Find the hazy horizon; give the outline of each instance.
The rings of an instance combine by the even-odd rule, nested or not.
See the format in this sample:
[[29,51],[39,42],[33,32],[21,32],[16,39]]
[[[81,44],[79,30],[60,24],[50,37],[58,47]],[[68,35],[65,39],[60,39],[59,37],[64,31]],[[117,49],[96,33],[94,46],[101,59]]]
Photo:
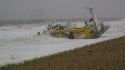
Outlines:
[[89,16],[88,11],[87,9],[86,11],[86,7],[90,7],[94,8],[94,12],[98,15],[96,16],[100,18],[107,17],[123,17],[125,16],[124,11],[125,13],[125,0],[0,0],[0,20],[19,20],[36,19],[53,18],[57,19],[68,18],[66,19],[75,18],[85,18]]

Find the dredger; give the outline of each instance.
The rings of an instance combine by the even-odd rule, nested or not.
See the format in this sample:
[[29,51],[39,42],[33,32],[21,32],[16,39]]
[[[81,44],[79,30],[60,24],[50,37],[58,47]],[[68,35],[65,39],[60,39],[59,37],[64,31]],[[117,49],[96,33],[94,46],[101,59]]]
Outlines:
[[[73,25],[70,23],[65,24],[67,25],[59,24],[55,24],[57,25],[53,24],[53,22],[46,27],[46,31],[45,29],[44,31],[45,34],[49,34],[54,37],[61,38],[76,39],[84,39],[82,38],[88,39],[97,38],[101,36],[105,31],[107,31],[110,26],[105,24],[103,21],[98,21],[93,11],[93,8],[86,8],[89,10],[90,16],[89,20],[88,20],[84,22],[84,26],[78,27],[77,28],[77,24]],[[40,35],[40,32],[38,32],[38,35]]]

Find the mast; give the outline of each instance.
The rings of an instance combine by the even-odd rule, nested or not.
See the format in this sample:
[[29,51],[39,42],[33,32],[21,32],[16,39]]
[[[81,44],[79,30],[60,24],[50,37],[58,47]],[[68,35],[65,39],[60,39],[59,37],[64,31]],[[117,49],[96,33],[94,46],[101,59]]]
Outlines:
[[90,19],[93,19],[94,23],[93,22],[96,32],[95,33],[99,32],[98,31],[97,26],[98,21],[97,23],[97,19],[93,11],[93,8],[86,8],[89,9],[90,15]]

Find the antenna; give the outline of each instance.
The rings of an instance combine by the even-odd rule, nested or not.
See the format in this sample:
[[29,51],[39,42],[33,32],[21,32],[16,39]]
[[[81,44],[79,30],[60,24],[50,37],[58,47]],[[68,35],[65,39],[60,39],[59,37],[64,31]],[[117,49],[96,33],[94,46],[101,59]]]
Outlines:
[[93,13],[93,8],[87,7],[85,8],[88,9],[90,13],[91,18],[94,18],[95,16],[94,11]]

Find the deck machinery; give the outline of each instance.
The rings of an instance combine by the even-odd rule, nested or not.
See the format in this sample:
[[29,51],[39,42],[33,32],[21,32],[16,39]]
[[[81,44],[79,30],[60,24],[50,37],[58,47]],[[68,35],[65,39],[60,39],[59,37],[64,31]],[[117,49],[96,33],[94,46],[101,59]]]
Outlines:
[[[91,16],[88,21],[84,22],[84,26],[78,27],[77,28],[77,24],[73,25],[70,23],[65,24],[67,25],[59,24],[54,25],[52,21],[51,24],[48,25],[46,29],[47,30],[44,30],[45,35],[46,34],[49,34],[54,37],[63,38],[74,39],[78,39],[87,38],[85,39],[97,38],[101,36],[104,32],[108,30],[109,26],[102,22],[103,21],[98,21],[97,18],[96,18],[92,8],[87,8],[89,11]],[[40,32],[37,33],[40,35]]]

